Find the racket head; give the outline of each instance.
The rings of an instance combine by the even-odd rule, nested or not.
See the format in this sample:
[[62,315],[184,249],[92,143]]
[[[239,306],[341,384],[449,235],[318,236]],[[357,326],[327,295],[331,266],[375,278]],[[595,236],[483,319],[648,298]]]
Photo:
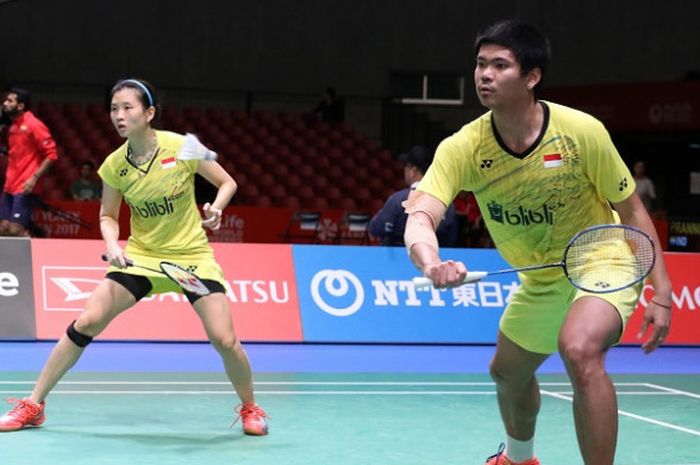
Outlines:
[[171,262],[161,262],[160,267],[161,271],[172,280],[176,282],[184,290],[200,296],[205,296],[210,294],[211,292],[201,280],[195,274],[181,266]]
[[654,267],[656,258],[655,244],[648,234],[634,226],[614,224],[605,224],[586,228],[575,235],[568,244],[563,257],[562,264],[566,276],[575,287],[588,292],[601,294],[615,292],[637,284],[646,278]]

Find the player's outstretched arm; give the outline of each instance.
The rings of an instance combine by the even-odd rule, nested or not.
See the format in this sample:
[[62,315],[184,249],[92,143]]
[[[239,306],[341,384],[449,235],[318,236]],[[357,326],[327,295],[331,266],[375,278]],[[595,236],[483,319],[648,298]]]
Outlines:
[[466,275],[466,268],[463,263],[450,260],[442,261],[439,255],[439,245],[435,231],[445,213],[447,208],[441,201],[429,194],[418,191],[413,191],[403,205],[408,216],[404,238],[408,254],[416,267],[423,272],[424,276],[430,278],[436,288],[450,287],[461,285]]
[[121,192],[115,189],[106,183],[103,183],[103,192],[101,200],[100,217],[100,230],[107,249],[106,255],[109,262],[113,265],[122,268],[126,267],[126,259],[121,248],[118,243],[119,235],[119,225],[118,220],[122,197]]

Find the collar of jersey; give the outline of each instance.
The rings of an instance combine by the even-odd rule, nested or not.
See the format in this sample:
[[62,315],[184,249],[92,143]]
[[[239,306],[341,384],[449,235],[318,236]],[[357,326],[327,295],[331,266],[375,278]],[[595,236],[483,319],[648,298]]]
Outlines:
[[129,156],[129,147],[127,144],[127,151],[125,155],[126,161],[134,168],[142,173],[146,174],[150,171],[151,167],[158,156],[160,152],[160,146],[157,146],[155,152],[148,163],[145,165],[139,165],[133,163]]
[[500,148],[510,155],[520,159],[523,159],[535,150],[542,140],[548,128],[550,113],[548,106],[545,102],[539,100],[539,102],[543,109],[544,115],[542,127],[538,136],[531,146],[527,148],[524,152],[518,153],[512,150],[505,144],[495,125],[493,115],[491,118],[491,127],[495,138]]

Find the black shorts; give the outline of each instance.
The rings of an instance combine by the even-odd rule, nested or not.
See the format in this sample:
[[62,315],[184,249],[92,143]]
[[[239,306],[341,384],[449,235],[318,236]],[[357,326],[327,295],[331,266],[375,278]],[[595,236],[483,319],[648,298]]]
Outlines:
[[3,192],[0,198],[0,219],[20,224],[26,228],[31,224],[32,213],[35,207],[37,198],[34,194],[11,194]]
[[[123,272],[108,272],[106,277],[124,286],[134,297],[137,302],[149,294],[153,288],[151,281],[145,276],[131,274]],[[207,287],[211,293],[225,293],[225,289],[222,284],[215,280],[201,279],[202,283]],[[202,296],[189,292],[183,289],[182,291],[192,305]]]

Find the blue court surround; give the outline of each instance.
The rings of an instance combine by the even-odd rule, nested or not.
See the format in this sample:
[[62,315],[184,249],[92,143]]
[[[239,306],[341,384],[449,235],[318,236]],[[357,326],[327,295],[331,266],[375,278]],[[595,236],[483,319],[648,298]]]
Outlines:
[[[251,343],[245,344],[254,372],[372,373],[487,373],[489,361],[495,350],[495,346],[415,345],[290,344],[274,344]],[[155,372],[193,372],[222,371],[221,360],[209,343],[169,343],[101,342],[91,343],[72,371],[101,372],[123,371],[128,372],[150,371]],[[614,374],[671,374],[700,373],[700,347],[663,347],[648,356],[638,347],[623,346],[613,348],[607,356],[607,370]],[[51,342],[0,342],[0,371],[40,371],[55,343]],[[539,373],[565,373],[561,358],[554,354],[540,368]]]

